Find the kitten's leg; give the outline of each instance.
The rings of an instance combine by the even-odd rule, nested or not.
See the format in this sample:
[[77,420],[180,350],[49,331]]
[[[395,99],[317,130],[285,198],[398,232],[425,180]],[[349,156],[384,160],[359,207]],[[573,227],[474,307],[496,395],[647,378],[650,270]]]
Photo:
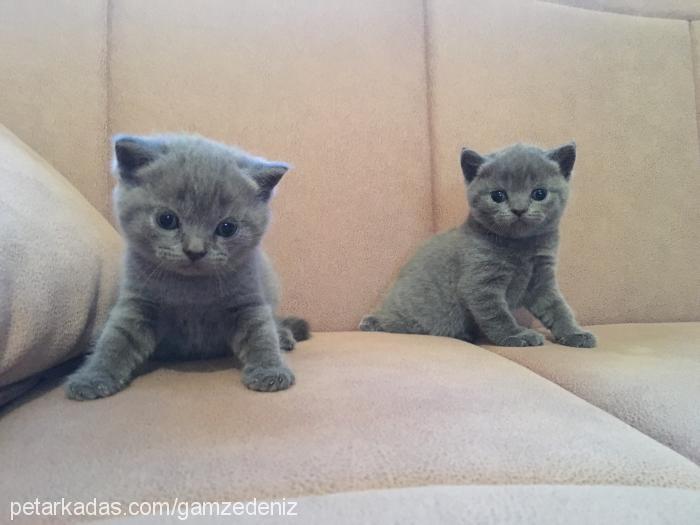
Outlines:
[[155,309],[153,305],[145,304],[133,298],[122,298],[115,305],[91,355],[87,359],[83,366],[69,377],[66,384],[67,397],[77,400],[97,399],[111,395],[125,388],[131,380],[136,369],[147,360],[154,351],[156,344],[154,325]]
[[524,301],[524,306],[550,330],[555,340],[562,345],[584,348],[591,348],[596,346],[596,339],[593,334],[582,329],[576,321],[573,313],[558,288],[555,277],[553,261],[546,261],[536,266],[531,283],[527,291]]
[[486,276],[483,283],[471,284],[465,292],[469,309],[477,324],[486,337],[494,343],[503,346],[537,346],[544,344],[544,337],[537,331],[520,326],[510,311],[505,296],[507,280]]
[[295,382],[294,374],[285,364],[281,356],[277,326],[270,307],[266,305],[247,307],[238,312],[237,325],[232,342],[233,351],[243,365],[243,383],[250,389],[260,391],[275,391],[287,389]]

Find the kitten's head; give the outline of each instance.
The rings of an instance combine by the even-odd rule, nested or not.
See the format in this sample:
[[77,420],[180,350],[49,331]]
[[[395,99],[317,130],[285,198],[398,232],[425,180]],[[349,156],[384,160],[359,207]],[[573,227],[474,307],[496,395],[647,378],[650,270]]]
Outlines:
[[532,236],[556,230],[565,207],[569,193],[569,181],[577,153],[573,142],[550,150],[543,150],[536,147],[518,144],[485,156],[468,149],[463,150],[461,156],[462,170],[468,185],[468,199],[470,206],[470,213],[476,221],[490,231],[503,237],[520,238]]
[[269,218],[268,202],[275,186],[288,169],[286,164],[255,157],[225,145],[196,136],[170,135],[143,137],[121,135],[114,139],[115,160],[114,171],[119,181],[115,193],[115,204],[121,228],[131,250],[163,269],[187,275],[204,275],[223,272],[232,267],[258,245],[266,229]]

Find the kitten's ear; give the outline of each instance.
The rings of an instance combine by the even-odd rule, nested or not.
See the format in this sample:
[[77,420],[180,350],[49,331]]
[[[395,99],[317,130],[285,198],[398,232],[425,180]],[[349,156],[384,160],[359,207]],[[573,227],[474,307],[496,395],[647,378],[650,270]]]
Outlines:
[[484,161],[485,159],[475,151],[465,148],[464,148],[461,153],[460,161],[463,174],[467,182],[470,183],[473,181],[477,174],[478,169]]
[[262,200],[268,201],[272,195],[273,190],[290,167],[288,164],[281,162],[269,161],[264,158],[247,158],[245,163],[241,166],[257,184],[259,188],[259,195]]
[[573,169],[576,157],[576,145],[573,141],[569,143],[550,150],[546,153],[548,158],[549,158],[557,163],[563,176],[567,179],[569,178]]
[[149,164],[165,152],[165,147],[162,142],[152,138],[124,135],[118,135],[113,138],[114,146],[116,171],[123,180],[134,181],[136,172],[141,168]]

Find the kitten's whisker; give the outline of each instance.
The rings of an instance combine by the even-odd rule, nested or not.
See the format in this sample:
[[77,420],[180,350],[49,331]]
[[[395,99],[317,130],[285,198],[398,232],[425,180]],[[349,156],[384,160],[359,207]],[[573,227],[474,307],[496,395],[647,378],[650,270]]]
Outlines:
[[[145,280],[141,285],[141,290],[144,290],[146,286],[152,278],[158,271],[162,269],[164,262],[160,261],[149,274]],[[164,274],[164,271],[161,273]]]

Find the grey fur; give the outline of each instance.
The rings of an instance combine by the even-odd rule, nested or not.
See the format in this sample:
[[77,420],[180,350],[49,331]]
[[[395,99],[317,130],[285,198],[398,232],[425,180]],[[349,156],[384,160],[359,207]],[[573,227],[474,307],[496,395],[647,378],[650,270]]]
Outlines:
[[[242,364],[243,382],[249,388],[261,391],[284,390],[295,382],[294,374],[284,363],[280,349],[291,350],[296,341],[309,337],[308,324],[298,318],[282,319],[275,317],[278,298],[278,285],[273,271],[259,244],[269,221],[268,201],[274,188],[288,168],[285,164],[271,162],[197,136],[163,135],[148,137],[119,136],[115,138],[115,174],[119,180],[114,195],[120,225],[127,242],[124,273],[119,296],[93,352],[82,367],[68,379],[66,390],[69,397],[80,400],[104,397],[122,390],[145,361],[152,357],[159,359],[193,359],[234,354]],[[179,217],[178,226],[171,230],[159,226],[158,216],[171,211]],[[228,218],[239,227],[233,236],[216,235],[217,226]]]
[[[523,305],[548,328],[557,342],[574,347],[595,347],[595,337],[580,327],[558,288],[555,277],[556,255],[559,237],[558,228],[569,194],[569,180],[575,159],[575,145],[571,143],[549,151],[518,144],[483,157],[472,150],[464,149],[461,156],[462,170],[468,185],[469,215],[464,225],[431,238],[403,268],[380,308],[373,314],[365,317],[360,324],[361,330],[424,334],[452,337],[471,342],[482,334],[495,344],[507,346],[526,346],[541,345],[545,338],[538,332],[519,325],[511,312]],[[490,194],[498,190],[506,191],[508,199],[501,203],[494,202]],[[532,191],[545,188],[548,192],[544,200],[533,200]]]

